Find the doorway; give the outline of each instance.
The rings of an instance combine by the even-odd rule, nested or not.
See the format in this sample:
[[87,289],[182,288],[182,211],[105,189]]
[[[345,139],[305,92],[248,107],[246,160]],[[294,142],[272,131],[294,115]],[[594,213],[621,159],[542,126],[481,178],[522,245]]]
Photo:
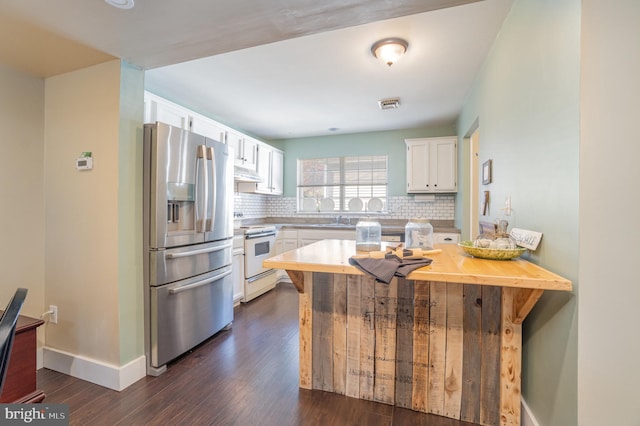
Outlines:
[[479,205],[478,201],[479,191],[479,157],[480,139],[479,128],[476,128],[470,138],[469,148],[470,150],[469,155],[470,167],[469,180],[469,207],[470,211],[469,214],[469,238],[472,240],[476,238],[479,234]]

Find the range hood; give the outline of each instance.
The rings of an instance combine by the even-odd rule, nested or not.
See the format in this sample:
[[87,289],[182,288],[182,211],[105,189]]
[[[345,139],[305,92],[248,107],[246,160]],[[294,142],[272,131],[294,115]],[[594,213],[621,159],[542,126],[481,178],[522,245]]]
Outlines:
[[238,166],[234,166],[234,180],[237,182],[262,182],[263,180],[256,171]]

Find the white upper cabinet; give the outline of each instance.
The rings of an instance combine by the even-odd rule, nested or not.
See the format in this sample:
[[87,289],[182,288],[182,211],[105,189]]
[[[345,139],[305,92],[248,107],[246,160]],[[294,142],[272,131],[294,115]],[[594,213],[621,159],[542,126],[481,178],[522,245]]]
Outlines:
[[261,193],[275,195],[282,195],[283,191],[283,152],[268,145],[262,143],[258,145],[258,157],[257,172],[263,181],[256,184],[256,192]]
[[257,167],[258,157],[258,141],[254,139],[237,132],[231,130],[227,132],[227,143],[234,149],[234,165],[255,171]]
[[216,122],[203,116],[193,114],[189,116],[190,122],[190,131],[199,134],[217,141],[225,143],[226,141],[226,130],[223,126]]
[[190,131],[221,142],[225,142],[226,136],[226,128],[221,124],[213,120],[167,100],[145,91],[145,111],[144,122],[148,123],[161,122]]
[[407,146],[407,193],[444,193],[457,192],[457,137],[448,137],[411,139],[404,140]]
[[283,180],[284,156],[283,152],[267,144],[261,142],[257,142],[257,166],[256,170],[262,181],[257,183],[251,182],[242,182],[238,183],[238,192],[248,192],[272,195],[283,195]]
[[273,151],[271,165],[271,174],[272,194],[282,195],[283,193],[284,162],[284,154],[281,150],[274,149]]
[[145,113],[144,122],[147,123],[162,122],[180,128],[189,130],[189,110],[157,96],[145,92]]

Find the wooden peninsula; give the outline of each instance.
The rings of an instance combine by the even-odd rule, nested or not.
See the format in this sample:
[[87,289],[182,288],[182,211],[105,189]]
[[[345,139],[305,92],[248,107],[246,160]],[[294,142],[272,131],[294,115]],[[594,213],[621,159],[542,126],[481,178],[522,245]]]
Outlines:
[[264,267],[285,269],[299,292],[300,359],[299,376],[301,388],[323,390],[485,425],[519,425],[520,421],[522,322],[545,290],[571,291],[572,285],[570,281],[522,259],[502,261],[471,258],[455,245],[437,245],[442,252],[428,256],[434,261],[404,278],[394,278],[390,284],[380,283],[348,263],[349,258],[356,253],[354,241],[325,240],[287,252],[264,261]]

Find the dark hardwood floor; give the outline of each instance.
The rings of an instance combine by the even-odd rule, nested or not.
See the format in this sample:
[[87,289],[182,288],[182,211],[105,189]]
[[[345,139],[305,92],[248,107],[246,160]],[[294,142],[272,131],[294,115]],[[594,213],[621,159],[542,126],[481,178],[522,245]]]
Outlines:
[[37,375],[38,385],[47,395],[44,402],[70,404],[70,425],[258,425],[262,426],[307,425],[406,425],[463,426],[471,424],[437,416],[429,415],[374,402],[360,400],[321,391],[298,389],[298,294],[291,284],[279,284],[276,289],[247,304],[236,308],[233,328],[229,331],[223,331],[169,365],[167,371],[159,377],[145,377],[121,392],[115,391],[46,369],[40,370]]

